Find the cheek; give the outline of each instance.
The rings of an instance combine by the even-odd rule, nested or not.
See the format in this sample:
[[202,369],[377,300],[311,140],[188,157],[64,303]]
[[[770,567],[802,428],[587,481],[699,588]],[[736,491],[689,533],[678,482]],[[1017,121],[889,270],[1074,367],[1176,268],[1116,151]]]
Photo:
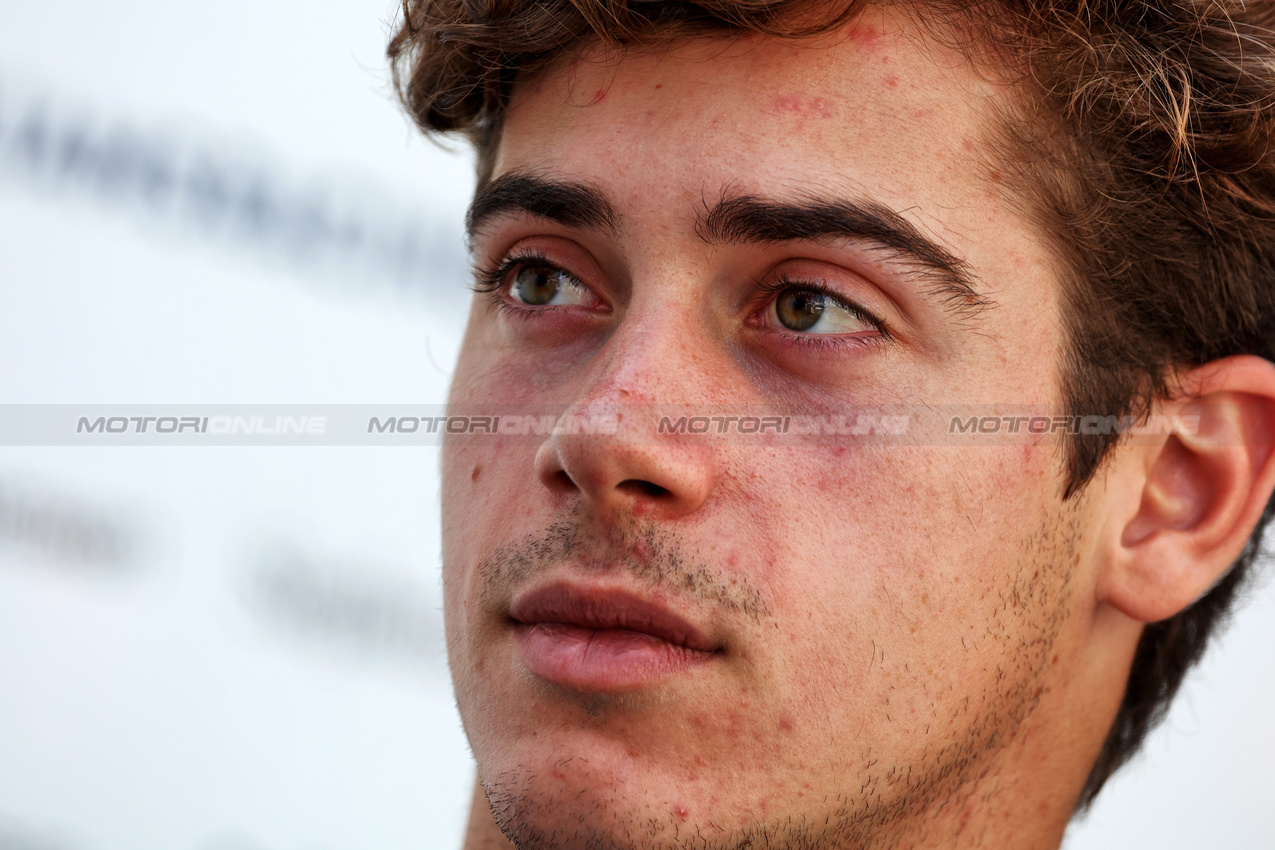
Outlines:
[[769,533],[786,568],[773,574],[777,598],[787,598],[809,620],[817,607],[839,627],[863,631],[862,616],[882,619],[890,611],[891,631],[917,637],[951,635],[965,618],[978,615],[988,593],[1020,565],[1028,532],[1045,516],[1058,510],[1055,492],[1058,483],[1052,451],[1011,446],[976,449],[884,446],[860,449],[795,452],[785,458],[776,457],[767,477],[780,485],[771,488]]

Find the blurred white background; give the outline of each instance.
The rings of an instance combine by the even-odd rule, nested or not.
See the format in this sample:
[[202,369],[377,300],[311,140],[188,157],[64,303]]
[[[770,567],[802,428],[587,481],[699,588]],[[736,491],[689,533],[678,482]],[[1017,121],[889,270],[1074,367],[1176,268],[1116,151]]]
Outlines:
[[[473,769],[451,698],[441,636],[436,447],[27,447],[0,446],[0,848],[11,850],[382,850],[458,847]],[[0,0],[0,403],[441,404],[467,303],[460,221],[471,187],[471,161],[420,140],[391,100],[383,54],[393,4],[379,0],[200,4],[132,0],[39,4]],[[1268,582],[1257,592],[1187,686],[1168,722],[1067,839],[1070,848],[1275,848],[1275,728],[1269,707],[1275,699],[1275,593]]]

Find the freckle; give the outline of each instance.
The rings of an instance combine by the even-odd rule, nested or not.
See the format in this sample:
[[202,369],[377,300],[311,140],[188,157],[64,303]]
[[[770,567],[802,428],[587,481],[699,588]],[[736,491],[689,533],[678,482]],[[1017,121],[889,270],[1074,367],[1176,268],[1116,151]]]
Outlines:
[[655,87],[657,90],[662,88],[662,84],[656,84]]
[[482,469],[481,464],[476,464],[472,472],[471,477],[471,481],[477,481],[481,473]]

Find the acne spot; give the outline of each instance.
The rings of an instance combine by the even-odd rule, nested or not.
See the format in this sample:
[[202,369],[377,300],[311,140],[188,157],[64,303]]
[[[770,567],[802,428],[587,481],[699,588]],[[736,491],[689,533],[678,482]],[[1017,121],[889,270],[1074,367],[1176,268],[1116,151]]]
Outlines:
[[885,79],[885,82],[888,88],[894,89],[898,87],[899,81],[897,76],[892,75]]
[[851,42],[866,48],[870,48],[875,46],[880,42],[881,32],[869,26],[856,26],[850,32],[848,37]]
[[790,715],[782,715],[779,719],[779,728],[783,731],[792,731],[794,723]]
[[656,84],[654,88],[658,90],[661,89],[662,89],[662,84]]
[[832,110],[827,101],[822,98],[809,98],[793,94],[788,95],[781,95],[773,98],[770,105],[773,112],[793,114],[801,118],[816,118],[827,119],[832,117]]
[[684,804],[679,802],[673,806],[672,813],[676,817],[681,821],[685,821],[688,819],[690,812],[689,808]]
[[475,465],[471,474],[471,481],[476,483],[481,473],[482,469],[481,464],[475,464]]
[[645,539],[640,538],[635,540],[631,548],[634,555],[640,561],[645,562],[649,560],[651,554],[649,545]]

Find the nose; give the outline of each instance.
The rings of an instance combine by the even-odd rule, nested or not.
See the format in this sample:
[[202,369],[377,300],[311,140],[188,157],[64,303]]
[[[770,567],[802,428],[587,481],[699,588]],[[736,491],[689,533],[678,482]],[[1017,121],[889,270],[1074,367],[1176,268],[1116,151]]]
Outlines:
[[681,356],[676,345],[663,345],[654,333],[624,334],[623,330],[609,342],[616,347],[599,359],[611,365],[586,378],[582,390],[563,418],[579,417],[578,421],[603,421],[614,428],[558,428],[539,448],[534,461],[539,482],[560,498],[580,498],[600,517],[611,520],[624,515],[667,520],[689,516],[706,504],[718,481],[721,462],[719,450],[702,438],[689,438],[684,434],[661,433],[658,423],[659,415],[688,398],[708,398],[712,393],[697,392],[695,385],[703,380],[703,357]]

